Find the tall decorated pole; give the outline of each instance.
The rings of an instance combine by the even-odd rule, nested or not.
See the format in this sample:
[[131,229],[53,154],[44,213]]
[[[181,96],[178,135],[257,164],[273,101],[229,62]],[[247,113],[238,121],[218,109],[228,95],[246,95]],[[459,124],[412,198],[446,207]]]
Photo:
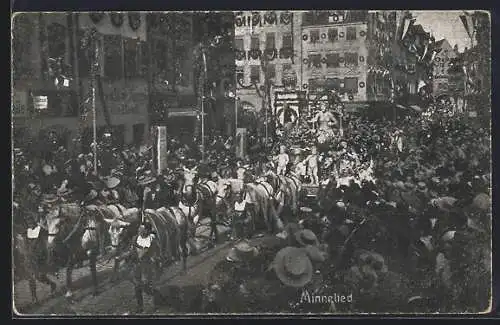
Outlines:
[[201,133],[202,141],[201,145],[202,149],[202,161],[205,161],[205,117],[204,102],[205,98],[204,89],[206,83],[207,75],[207,65],[205,49],[203,47],[202,49],[202,53],[203,73],[203,79],[202,77],[203,83],[201,89]]
[[97,176],[98,171],[97,160],[97,123],[96,100],[96,76],[99,66],[99,55],[98,48],[96,40],[96,32],[94,29],[91,34],[92,55],[93,59],[93,65],[91,82],[92,94],[92,110],[93,120],[92,118],[93,126],[93,144],[92,148],[93,148],[94,167],[94,171]]

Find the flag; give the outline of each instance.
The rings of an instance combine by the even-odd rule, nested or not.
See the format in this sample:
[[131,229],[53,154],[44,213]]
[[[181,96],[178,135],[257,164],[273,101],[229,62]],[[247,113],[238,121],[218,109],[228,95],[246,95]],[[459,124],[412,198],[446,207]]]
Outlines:
[[465,12],[463,15],[460,15],[460,18],[468,35],[472,39],[474,31],[473,16]]
[[420,60],[422,60],[426,55],[428,51],[428,48],[429,44],[430,43],[426,42],[423,54],[422,55]]
[[405,18],[404,21],[403,29],[401,39],[405,39],[404,38],[406,35],[410,26],[414,24],[415,20],[416,19]]

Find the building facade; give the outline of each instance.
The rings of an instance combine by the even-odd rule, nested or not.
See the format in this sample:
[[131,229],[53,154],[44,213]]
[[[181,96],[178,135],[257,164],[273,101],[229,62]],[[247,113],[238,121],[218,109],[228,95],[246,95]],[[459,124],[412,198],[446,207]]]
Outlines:
[[91,67],[91,55],[88,44],[85,44],[85,33],[92,29],[97,30],[96,43],[101,83],[96,84],[95,104],[97,116],[98,137],[108,127],[103,107],[107,108],[116,144],[140,144],[147,138],[148,124],[147,58],[145,49],[147,43],[145,15],[136,13],[118,13],[114,14],[94,13],[23,13],[15,16],[13,23],[13,57],[14,67],[12,96],[13,129],[15,145],[31,143],[38,147],[49,133],[55,136],[56,144],[70,148],[80,144],[84,147],[88,147],[92,141],[92,93],[90,85]]
[[433,66],[433,77],[432,88],[434,97],[438,97],[442,95],[449,95],[449,81],[450,77],[449,73],[450,67],[450,63],[457,57],[457,53],[455,51],[446,39],[441,40],[436,42],[436,47],[439,51],[436,55],[434,59]]
[[[283,81],[291,83],[286,86],[293,90],[298,86],[296,75],[301,66],[298,60],[300,40],[296,39],[294,31],[298,26],[299,18],[296,12],[282,11],[244,11],[235,13],[234,23],[235,29],[234,35],[237,88],[237,93],[239,105],[244,111],[259,112],[265,104],[263,98],[264,94],[260,92],[266,80],[272,84],[272,94],[277,89],[284,88]],[[267,64],[262,64],[264,59]],[[295,73],[295,77],[289,77]]]

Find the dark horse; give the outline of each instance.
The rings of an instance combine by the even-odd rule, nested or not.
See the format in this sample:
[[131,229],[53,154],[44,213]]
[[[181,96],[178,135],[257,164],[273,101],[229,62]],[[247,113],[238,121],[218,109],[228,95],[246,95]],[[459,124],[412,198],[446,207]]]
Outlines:
[[34,217],[17,210],[14,213],[14,234],[13,239],[14,243],[14,261],[13,265],[14,271],[14,277],[21,279],[28,278],[33,304],[38,302],[36,290],[36,280],[51,286],[51,296],[55,293],[56,287],[56,283],[51,280],[47,277],[47,252],[48,232],[44,225],[37,224]]
[[66,298],[72,298],[72,272],[76,264],[88,258],[94,290],[93,292],[94,296],[98,294],[98,285],[96,265],[97,257],[99,253],[99,241],[104,239],[104,222],[100,220],[100,216],[93,211],[81,206],[65,204],[67,205],[60,205],[52,209],[46,216],[47,225],[49,233],[48,244],[48,258],[50,264],[56,264],[66,268],[66,283],[67,287]]

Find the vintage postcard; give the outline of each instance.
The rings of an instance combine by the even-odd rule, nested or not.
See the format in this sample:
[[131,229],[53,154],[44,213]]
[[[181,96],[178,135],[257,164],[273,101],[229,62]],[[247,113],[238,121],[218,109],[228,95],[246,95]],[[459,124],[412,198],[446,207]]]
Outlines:
[[12,13],[12,250],[13,312],[18,316],[102,315],[307,314],[342,315],[373,314],[477,314],[489,312],[492,306],[491,81],[491,17],[488,11],[360,10],[268,11],[142,12],[20,12]]

